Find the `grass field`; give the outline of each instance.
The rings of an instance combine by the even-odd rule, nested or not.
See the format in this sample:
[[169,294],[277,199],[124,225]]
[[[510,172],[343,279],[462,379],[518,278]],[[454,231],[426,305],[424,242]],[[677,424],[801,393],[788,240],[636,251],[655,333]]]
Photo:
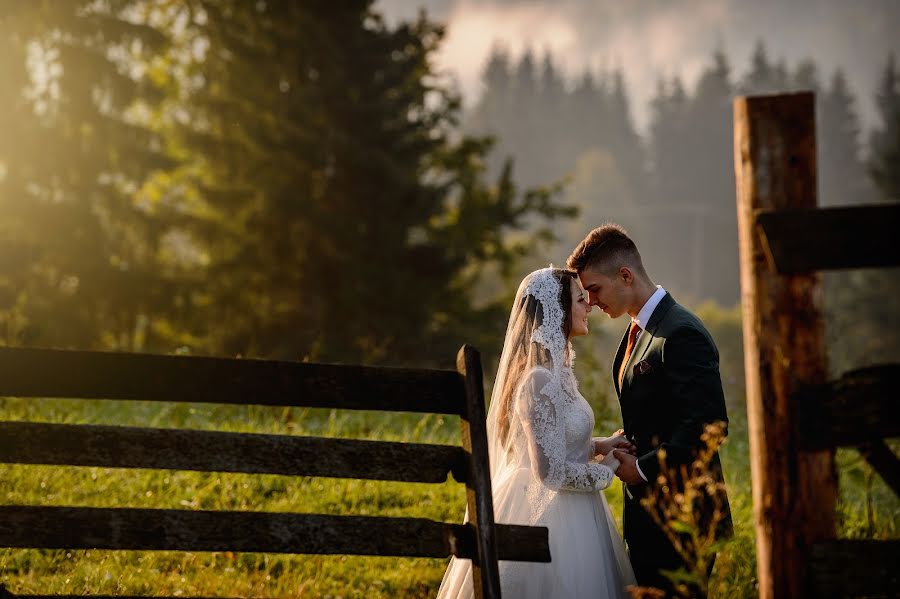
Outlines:
[[[15,593],[65,593],[288,597],[434,597],[446,564],[446,560],[378,558],[343,556],[289,556],[262,554],[15,550],[0,550],[0,581]],[[252,510],[419,516],[448,521],[460,521],[464,510],[464,487],[452,481],[442,485],[413,484],[297,477],[87,468],[0,465],[0,503],[9,504],[152,507],[177,509]],[[0,419],[245,431],[459,444],[459,420],[450,417],[208,405],[102,401],[34,400],[0,398]],[[746,425],[744,412],[730,406],[731,431],[722,453],[737,535],[719,559],[712,578],[712,597],[751,597],[757,595]],[[841,473],[840,536],[855,538],[895,538],[900,520],[900,503],[853,451],[841,452],[838,457]],[[590,376],[582,381],[583,394],[592,399],[597,417],[597,435],[619,427],[618,414]],[[618,520],[621,512],[621,490],[616,484],[605,493]]]

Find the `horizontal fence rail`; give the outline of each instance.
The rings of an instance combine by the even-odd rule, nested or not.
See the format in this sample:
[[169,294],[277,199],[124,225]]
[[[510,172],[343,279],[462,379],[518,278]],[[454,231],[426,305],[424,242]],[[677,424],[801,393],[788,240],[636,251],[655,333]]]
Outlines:
[[[475,554],[474,528],[467,524],[451,524],[420,518],[401,518],[253,512],[39,506],[0,506],[0,547],[62,549],[221,551],[308,554],[334,554],[445,558],[451,555],[471,559]],[[497,524],[498,557],[502,560],[550,562],[547,528]]]
[[434,483],[446,482],[449,472],[457,482],[467,482],[469,456],[461,447],[455,446],[278,435],[94,425],[77,425],[22,422],[0,422],[0,462],[11,463],[232,472]]
[[891,364],[864,368],[848,372],[836,381],[802,388],[797,395],[798,414],[797,424],[802,448],[810,450],[837,447],[855,446],[880,439],[900,436],[900,420],[886,415],[893,413],[900,394],[900,364]]
[[333,408],[465,415],[463,377],[456,371],[321,364],[265,360],[19,348],[0,348],[0,396],[136,400]]
[[[0,590],[0,599],[83,599],[87,597],[91,599],[160,599],[161,596],[131,595],[97,595],[93,594],[87,595],[65,595],[59,594],[49,595],[13,594],[8,591]],[[179,599],[229,599],[222,597],[193,597],[178,595]]]
[[841,597],[862,596],[895,597],[900,596],[900,541],[840,540],[836,540],[813,545],[810,552],[809,567],[810,597]]
[[869,464],[882,478],[898,497],[900,497],[900,460],[887,444],[883,440],[878,440],[858,446],[860,453]]
[[788,209],[757,214],[756,221],[763,232],[767,249],[777,271],[781,274],[798,274],[822,270],[873,267],[900,266],[900,245],[896,236],[900,228],[900,204],[828,208]]

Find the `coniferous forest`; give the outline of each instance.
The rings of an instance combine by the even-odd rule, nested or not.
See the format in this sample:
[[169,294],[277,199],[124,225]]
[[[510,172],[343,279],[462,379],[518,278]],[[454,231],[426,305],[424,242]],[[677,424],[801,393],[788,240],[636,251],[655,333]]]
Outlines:
[[[651,105],[650,122],[643,136],[636,130],[626,82],[628,74],[617,68],[597,73],[588,71],[571,81],[565,81],[550,52],[538,58],[529,50],[514,59],[504,47],[496,45],[483,71],[483,95],[467,117],[467,130],[476,134],[492,133],[499,141],[489,163],[489,173],[501,172],[504,157],[514,156],[516,180],[524,185],[566,180],[567,199],[580,210],[579,218],[565,226],[559,256],[575,245],[590,226],[609,220],[619,220],[636,234],[652,272],[665,273],[669,286],[695,300],[712,299],[729,306],[739,299],[734,177],[732,100],[736,96],[810,90],[817,94],[819,206],[851,205],[898,199],[896,188],[882,173],[890,152],[888,139],[897,139],[898,69],[893,56],[883,56],[882,86],[876,90],[849,90],[844,72],[825,73],[811,58],[791,66],[770,56],[760,40],[749,65],[733,65],[721,50],[712,51],[699,79],[689,86],[678,77],[659,80]],[[863,135],[856,106],[876,95],[881,122],[871,136]]]
[[546,189],[518,190],[508,172],[489,179],[481,166],[491,144],[484,138],[458,136],[459,102],[430,72],[429,58],[442,38],[441,26],[424,19],[389,29],[366,2],[333,3],[157,2],[128,1],[62,3],[3,2],[0,59],[5,80],[0,99],[0,243],[4,244],[0,312],[6,344],[257,356],[370,362],[425,361],[453,355],[464,339],[477,340],[480,325],[499,316],[494,303],[473,307],[472,282],[486,265],[507,270],[522,250],[501,234],[567,211]]
[[[484,326],[505,315],[510,283],[519,280],[520,257],[530,255],[561,261],[587,229],[611,218],[625,224],[641,242],[651,272],[665,273],[667,286],[687,299],[731,305],[738,300],[731,105],[734,95],[808,89],[817,91],[821,206],[896,200],[900,86],[895,58],[884,56],[882,83],[878,90],[849,90],[843,72],[823,73],[812,59],[792,66],[770,57],[761,41],[749,65],[732,65],[722,51],[713,51],[699,80],[689,87],[678,78],[659,80],[646,135],[635,131],[625,72],[615,69],[566,80],[548,53],[539,58],[529,51],[514,59],[498,45],[483,68],[484,93],[469,112],[431,64],[444,30],[426,18],[389,28],[368,2],[253,5],[225,0],[73,2],[63,4],[4,1],[0,163],[0,318],[6,344],[359,361],[438,361],[465,340],[491,348]],[[869,136],[861,133],[856,105],[874,93],[881,119]]]

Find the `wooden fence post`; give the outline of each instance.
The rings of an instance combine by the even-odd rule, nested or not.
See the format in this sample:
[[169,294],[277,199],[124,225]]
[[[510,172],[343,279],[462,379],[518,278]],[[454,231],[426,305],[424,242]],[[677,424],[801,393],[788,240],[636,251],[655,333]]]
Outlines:
[[834,538],[837,482],[833,450],[803,451],[799,447],[795,391],[802,385],[825,383],[827,374],[822,312],[821,277],[815,273],[777,275],[756,220],[759,212],[816,207],[816,156],[814,94],[806,92],[786,95],[737,98],[734,103],[735,160],[747,403],[760,597],[765,599],[806,596],[805,579],[809,548],[813,542]]
[[463,448],[471,454],[472,471],[466,482],[467,492],[467,505],[469,517],[475,528],[477,559],[472,559],[473,585],[476,599],[498,599],[501,595],[491,483],[490,477],[483,378],[480,353],[474,348],[465,344],[457,353],[457,370],[464,376],[467,401],[467,414],[461,419]]

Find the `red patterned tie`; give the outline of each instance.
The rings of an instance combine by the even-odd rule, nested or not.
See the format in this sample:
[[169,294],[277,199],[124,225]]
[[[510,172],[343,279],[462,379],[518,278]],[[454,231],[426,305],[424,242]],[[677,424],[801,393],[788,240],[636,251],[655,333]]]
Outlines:
[[619,387],[621,390],[626,365],[633,350],[636,338],[641,329],[639,325],[636,322],[632,321],[628,333],[628,338],[626,347],[618,375]]

